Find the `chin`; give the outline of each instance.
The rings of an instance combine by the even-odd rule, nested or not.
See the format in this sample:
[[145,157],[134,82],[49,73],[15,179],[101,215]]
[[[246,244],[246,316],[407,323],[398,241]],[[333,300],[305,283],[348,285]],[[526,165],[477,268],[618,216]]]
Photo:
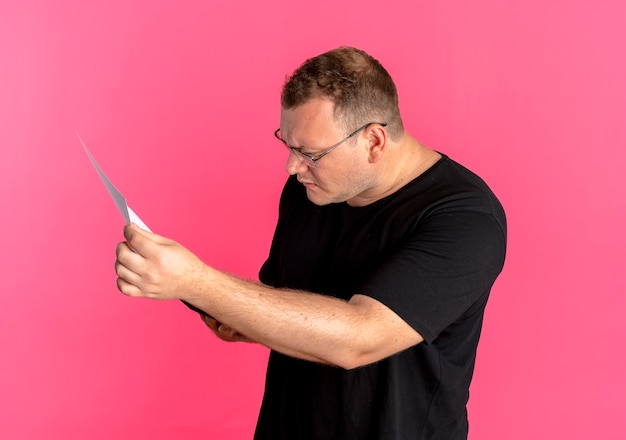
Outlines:
[[307,198],[314,204],[319,206],[323,206],[328,205],[335,202],[331,197],[325,196],[318,193],[316,193],[307,189]]
[[341,203],[347,201],[347,198],[343,197],[334,197],[330,195],[323,195],[312,193],[307,190],[307,198],[314,204],[319,206],[323,206],[332,204],[337,203]]
[[334,203],[334,201],[326,199],[318,198],[308,196],[309,201],[318,206],[323,206],[328,205]]

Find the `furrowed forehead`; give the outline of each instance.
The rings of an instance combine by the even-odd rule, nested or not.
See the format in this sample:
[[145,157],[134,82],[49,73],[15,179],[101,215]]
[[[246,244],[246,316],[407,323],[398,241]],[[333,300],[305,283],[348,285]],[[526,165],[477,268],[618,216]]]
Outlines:
[[327,100],[312,100],[300,106],[288,109],[282,108],[280,126],[282,138],[292,147],[296,148],[317,150],[331,144],[344,134],[343,126],[335,119],[334,112],[334,104]]

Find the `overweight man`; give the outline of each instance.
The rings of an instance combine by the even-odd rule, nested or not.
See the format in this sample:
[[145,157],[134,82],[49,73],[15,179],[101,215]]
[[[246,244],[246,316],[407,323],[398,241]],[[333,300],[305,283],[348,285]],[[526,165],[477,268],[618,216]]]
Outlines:
[[262,404],[255,433],[255,440],[346,439],[466,439],[468,431],[467,402],[484,312],[493,283],[503,267],[506,245],[506,223],[503,208],[484,181],[449,157],[422,145],[403,128],[395,83],[381,64],[362,50],[343,46],[305,61],[285,82],[281,96],[280,126],[273,134],[287,154],[286,170],[289,175],[281,195],[278,220],[268,257],[260,270],[258,283],[213,269],[177,242],[131,225],[124,229],[125,241],[117,246],[116,274],[119,291],[129,296],[164,300],[179,299],[196,308],[209,328],[224,341],[253,341],[271,349]]

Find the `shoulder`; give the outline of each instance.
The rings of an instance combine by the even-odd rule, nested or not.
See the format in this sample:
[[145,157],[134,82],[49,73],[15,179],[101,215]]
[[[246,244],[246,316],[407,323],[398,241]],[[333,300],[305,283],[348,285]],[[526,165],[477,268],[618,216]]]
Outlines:
[[433,211],[447,210],[460,211],[471,211],[492,216],[504,227],[505,219],[505,213],[500,201],[485,181],[475,173],[446,155],[442,154],[443,158],[409,185],[403,198],[410,200],[420,198],[429,205],[429,209]]

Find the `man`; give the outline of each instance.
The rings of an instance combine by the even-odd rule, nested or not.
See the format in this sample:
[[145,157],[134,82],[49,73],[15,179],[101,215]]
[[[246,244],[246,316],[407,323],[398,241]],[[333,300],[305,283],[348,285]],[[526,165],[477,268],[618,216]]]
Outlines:
[[126,295],[160,299],[181,299],[206,313],[202,320],[225,341],[251,340],[271,348],[265,391],[256,431],[256,439],[466,439],[468,428],[466,405],[485,306],[493,283],[501,270],[505,257],[506,227],[503,209],[484,181],[449,158],[422,145],[404,130],[399,111],[396,87],[385,69],[365,52],[352,48],[339,48],[306,61],[283,85],[280,127],[274,135],[290,150],[286,168],[290,176],[281,195],[279,218],[268,259],[260,270],[260,283],[246,281],[211,268],[175,242],[132,226],[124,228],[126,241],[118,245],[116,268],[119,289]]

